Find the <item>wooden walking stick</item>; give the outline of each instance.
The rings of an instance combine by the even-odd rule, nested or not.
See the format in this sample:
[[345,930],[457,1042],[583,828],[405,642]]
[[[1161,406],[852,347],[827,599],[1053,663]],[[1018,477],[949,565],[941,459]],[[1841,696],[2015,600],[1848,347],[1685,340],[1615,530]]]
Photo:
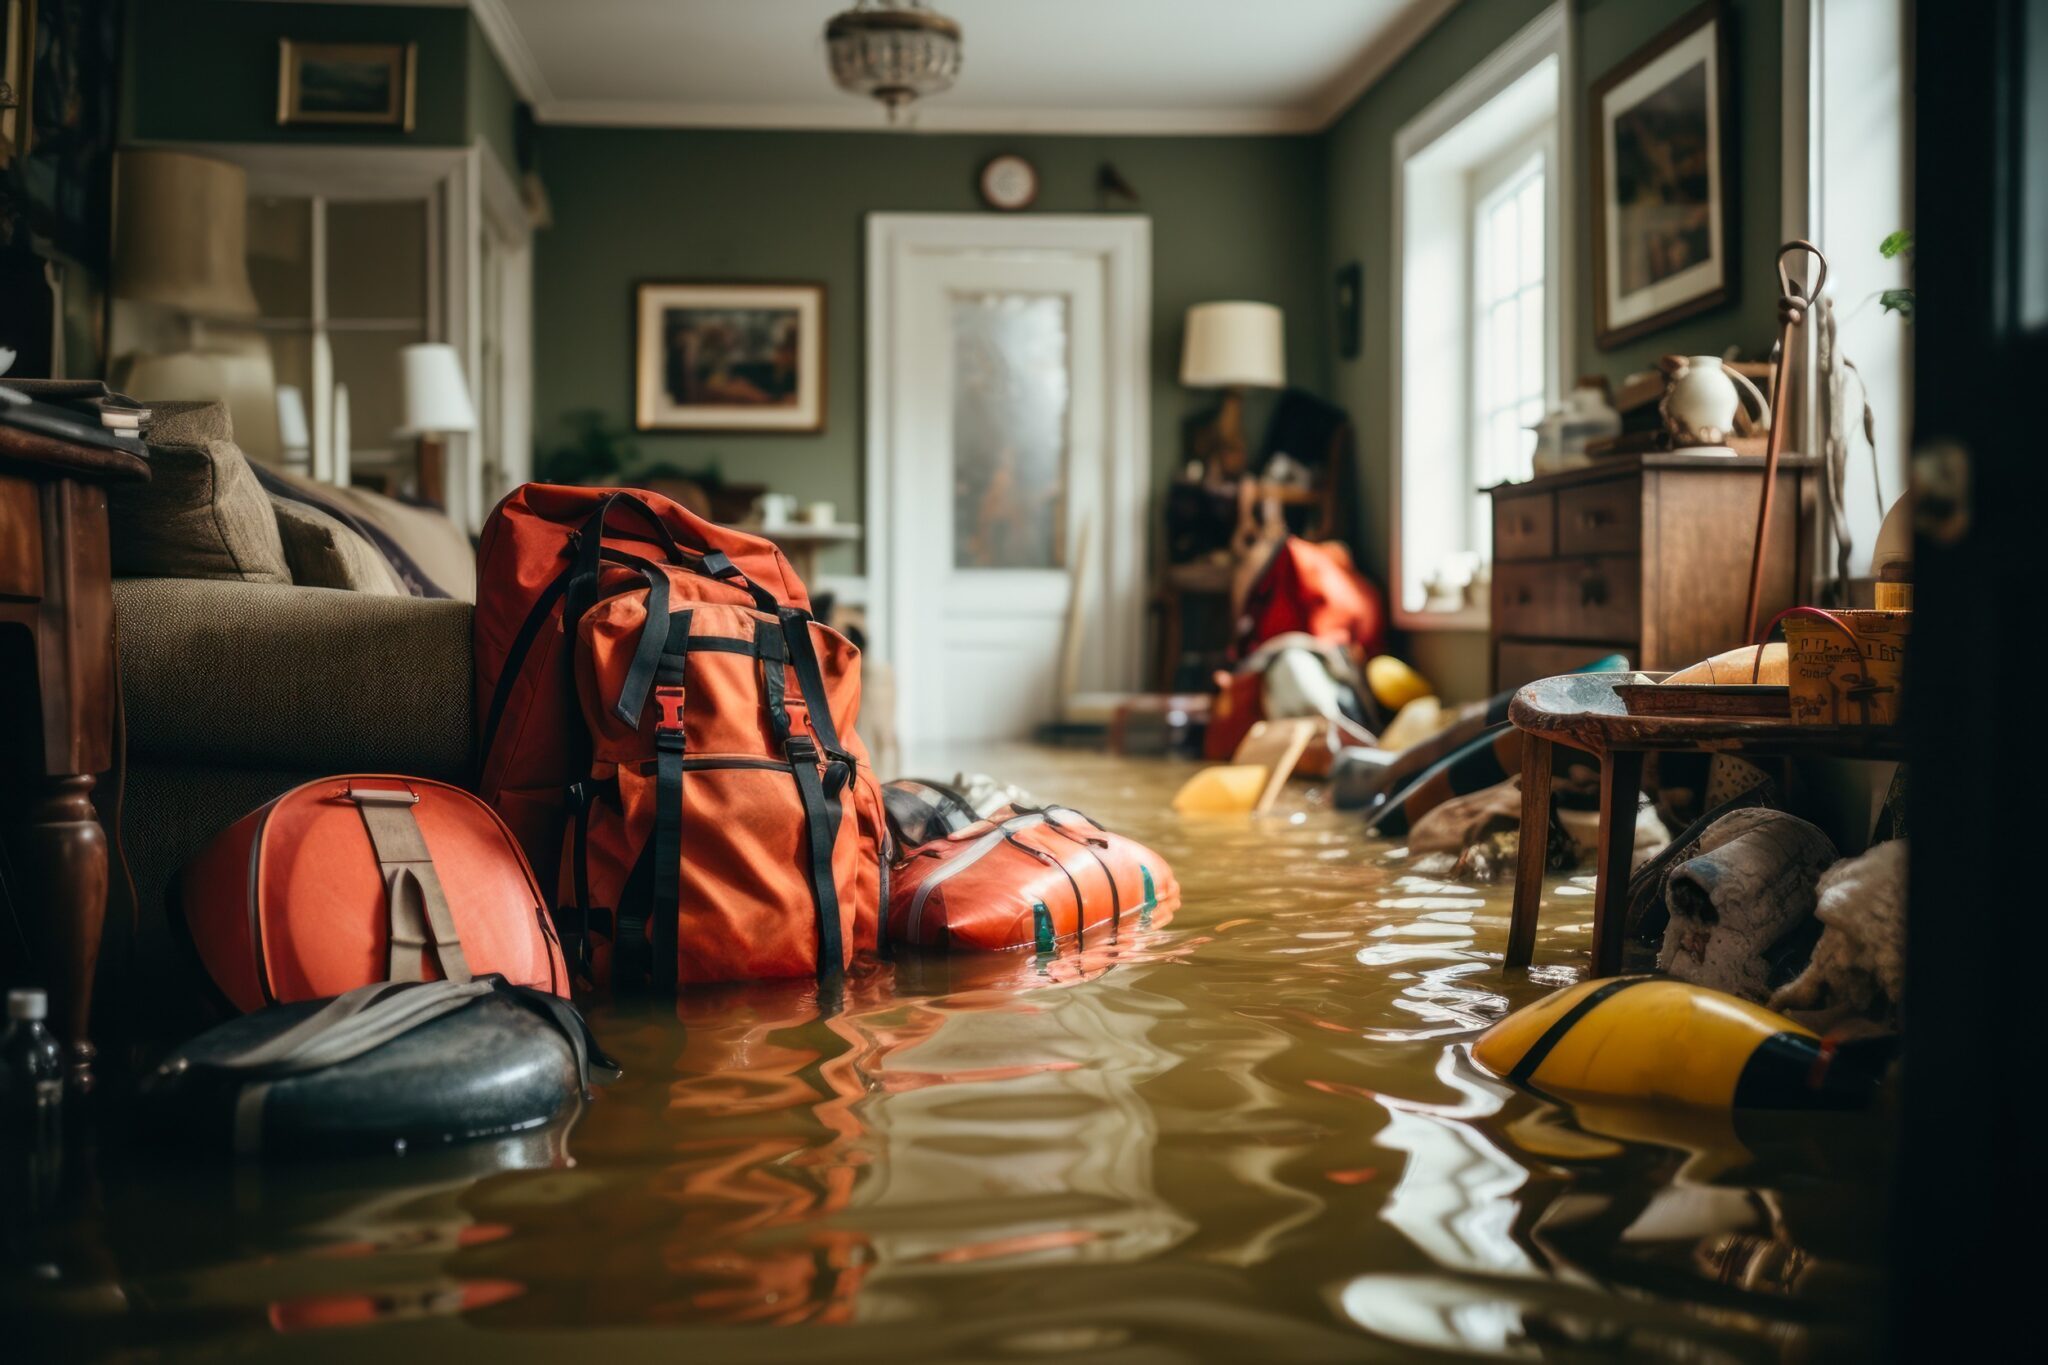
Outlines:
[[[1744,640],[1755,644],[1767,540],[1778,466],[1784,439],[1793,335],[1826,281],[1827,265],[1824,255],[1810,242],[1797,238],[1781,246],[1776,262],[1780,282],[1778,366],[1771,397],[1770,427],[1767,436],[1763,482],[1749,580]],[[1809,293],[1803,290],[1787,268],[1787,257],[1799,252],[1810,254],[1818,268]]]

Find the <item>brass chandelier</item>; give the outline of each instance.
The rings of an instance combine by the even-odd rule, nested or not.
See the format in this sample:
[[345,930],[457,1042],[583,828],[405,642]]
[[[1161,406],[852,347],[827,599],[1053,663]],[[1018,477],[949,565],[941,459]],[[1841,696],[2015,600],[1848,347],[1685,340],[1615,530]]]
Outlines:
[[925,0],[860,0],[856,6],[831,18],[825,32],[831,71],[836,84],[849,93],[878,99],[885,107],[891,124],[900,122],[909,105],[917,99],[945,91],[953,85],[961,66],[962,32],[957,22],[932,10]]

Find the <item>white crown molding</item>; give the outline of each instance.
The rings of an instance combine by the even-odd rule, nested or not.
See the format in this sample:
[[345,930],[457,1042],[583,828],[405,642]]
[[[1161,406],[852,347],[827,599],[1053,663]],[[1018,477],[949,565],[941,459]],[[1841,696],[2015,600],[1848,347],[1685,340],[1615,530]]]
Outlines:
[[791,105],[707,104],[662,101],[552,100],[536,105],[536,116],[544,124],[624,127],[951,133],[1173,136],[1237,136],[1318,132],[1325,121],[1310,108],[1225,109],[1087,109],[950,107],[941,102],[913,106],[915,124],[892,130],[878,104],[848,96],[844,103]]
[[1338,120],[1362,95],[1388,73],[1404,57],[1458,4],[1460,0],[1423,0],[1401,13],[1388,29],[1366,45],[1350,67],[1314,101],[1315,125],[1306,131],[1322,131]]
[[538,109],[552,101],[552,93],[536,58],[502,0],[469,0],[469,9],[521,98]]

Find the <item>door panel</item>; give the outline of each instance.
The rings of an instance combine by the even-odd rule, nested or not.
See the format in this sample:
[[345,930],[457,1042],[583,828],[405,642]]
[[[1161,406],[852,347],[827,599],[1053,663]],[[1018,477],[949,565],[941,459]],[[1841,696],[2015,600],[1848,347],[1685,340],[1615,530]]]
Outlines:
[[[891,451],[896,533],[884,548],[904,613],[896,628],[901,730],[907,742],[1021,738],[1058,713],[1063,622],[1076,584],[1070,566],[1100,561],[1105,519],[1085,512],[1107,501],[1104,431],[1104,279],[1099,263],[1078,254],[965,250],[918,254],[897,279],[902,326],[891,352],[901,440]],[[1084,579],[1082,686],[1098,686],[1104,614]]]

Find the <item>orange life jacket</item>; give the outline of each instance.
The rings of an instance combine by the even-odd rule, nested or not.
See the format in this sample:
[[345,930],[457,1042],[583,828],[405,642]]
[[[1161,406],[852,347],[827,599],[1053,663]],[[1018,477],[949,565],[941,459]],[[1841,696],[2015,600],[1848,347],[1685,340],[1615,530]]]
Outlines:
[[241,819],[211,841],[181,872],[176,906],[202,965],[229,1002],[240,1011],[330,997],[375,982],[500,974],[512,983],[568,996],[570,978],[539,886],[505,823],[475,796],[441,782],[386,775],[344,775],[302,784]]
[[1034,946],[1046,953],[1069,938],[1085,948],[1090,932],[1114,931],[1123,914],[1169,912],[1178,906],[1181,892],[1170,866],[1143,845],[1107,831],[1074,809],[1055,806],[1042,809],[1004,808],[994,816],[904,853],[894,867],[889,892],[889,931],[892,941],[918,946],[989,951]]

